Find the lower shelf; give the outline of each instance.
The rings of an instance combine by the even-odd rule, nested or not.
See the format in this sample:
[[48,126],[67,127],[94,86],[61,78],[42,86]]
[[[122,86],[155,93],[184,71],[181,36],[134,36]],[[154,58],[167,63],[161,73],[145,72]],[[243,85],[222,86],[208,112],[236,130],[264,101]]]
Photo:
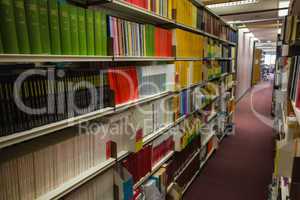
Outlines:
[[38,198],[36,199],[39,200],[47,200],[51,199],[51,200],[55,199],[59,199],[68,193],[84,184],[85,183],[110,168],[116,163],[116,159],[110,159],[101,163],[96,166],[91,168],[78,176],[71,179],[58,187],[54,190],[53,190]]

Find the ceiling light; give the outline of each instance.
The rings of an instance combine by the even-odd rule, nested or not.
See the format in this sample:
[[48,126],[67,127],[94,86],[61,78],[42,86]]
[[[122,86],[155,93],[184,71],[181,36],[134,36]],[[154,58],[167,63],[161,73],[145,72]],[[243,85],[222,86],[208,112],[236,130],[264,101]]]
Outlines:
[[236,6],[250,4],[256,3],[259,1],[257,0],[243,0],[239,1],[235,1],[231,2],[223,3],[212,4],[207,6],[208,8],[212,8],[227,7]]
[[[289,1],[279,1],[279,8],[288,8],[290,3]],[[283,9],[285,10],[279,10],[278,12],[278,16],[281,17],[289,15],[288,14],[288,9]]]
[[278,30],[278,34],[281,34],[281,30],[282,31],[280,27]]
[[268,40],[267,43],[271,43],[273,41]]

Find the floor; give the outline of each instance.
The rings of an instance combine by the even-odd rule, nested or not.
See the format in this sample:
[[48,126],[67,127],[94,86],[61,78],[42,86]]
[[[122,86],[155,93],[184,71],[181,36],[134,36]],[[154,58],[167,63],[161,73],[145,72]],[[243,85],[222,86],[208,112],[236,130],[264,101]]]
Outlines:
[[[270,113],[271,107],[272,88],[270,83],[264,83],[257,86],[249,92],[239,102],[236,108],[235,118],[236,128],[235,135],[226,137],[221,144],[219,148],[211,158],[195,180],[184,196],[184,200],[267,200],[267,194],[268,186],[271,182],[273,168],[274,144],[273,139],[272,128],[266,124],[272,124]],[[251,97],[253,94],[253,108],[257,112],[255,115],[251,106]]]

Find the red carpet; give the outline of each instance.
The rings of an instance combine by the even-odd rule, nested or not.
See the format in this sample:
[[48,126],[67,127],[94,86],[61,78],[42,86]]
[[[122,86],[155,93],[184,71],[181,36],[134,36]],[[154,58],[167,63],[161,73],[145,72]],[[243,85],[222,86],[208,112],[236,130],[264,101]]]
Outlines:
[[[211,158],[184,196],[184,200],[266,200],[267,196],[268,186],[271,182],[273,169],[274,143],[272,132],[272,128],[260,121],[253,113],[251,109],[251,95],[249,92],[237,105],[235,116],[236,130],[236,134],[232,136],[228,136],[224,139],[219,148]],[[253,95],[253,102],[255,110],[266,117],[270,118],[272,90],[271,85],[262,84],[257,87],[261,88],[267,85],[267,88],[260,90]]]

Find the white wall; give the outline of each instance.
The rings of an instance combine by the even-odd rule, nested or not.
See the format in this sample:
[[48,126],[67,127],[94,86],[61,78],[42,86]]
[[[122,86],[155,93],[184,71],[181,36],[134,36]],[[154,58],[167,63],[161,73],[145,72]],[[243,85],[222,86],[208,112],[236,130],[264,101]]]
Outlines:
[[244,33],[249,31],[246,29],[239,29],[238,53],[237,66],[237,91],[236,95],[238,99],[243,96],[246,91],[251,87],[252,68],[253,66],[253,55],[254,41],[250,34]]

